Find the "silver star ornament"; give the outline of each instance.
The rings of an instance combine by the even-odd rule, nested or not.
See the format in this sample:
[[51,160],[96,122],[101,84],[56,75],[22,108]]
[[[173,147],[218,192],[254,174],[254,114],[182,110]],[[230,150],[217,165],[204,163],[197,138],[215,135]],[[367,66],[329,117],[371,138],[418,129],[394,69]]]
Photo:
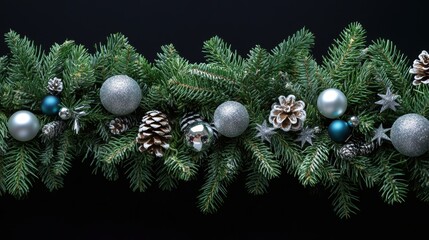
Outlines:
[[395,101],[399,96],[400,95],[393,94],[390,89],[391,88],[387,88],[386,94],[376,94],[381,97],[381,100],[380,100],[374,103],[382,106],[380,110],[380,113],[389,108],[390,109],[394,111],[396,111],[396,107],[401,105]]
[[257,131],[256,137],[259,137],[263,143],[263,141],[266,141],[270,143],[271,143],[271,138],[276,132],[275,133],[275,128],[269,127],[267,126],[267,122],[265,119],[264,121],[261,125],[259,124],[255,127]]
[[380,125],[374,132],[374,136],[371,141],[372,141],[376,140],[379,146],[381,146],[382,139],[390,141],[391,140],[386,134],[386,132],[390,130],[390,128],[384,129],[381,123]]
[[301,148],[304,146],[307,141],[311,146],[312,144],[312,139],[315,138],[315,130],[314,128],[310,128],[307,126],[298,134],[298,138],[294,141],[299,142],[301,142]]

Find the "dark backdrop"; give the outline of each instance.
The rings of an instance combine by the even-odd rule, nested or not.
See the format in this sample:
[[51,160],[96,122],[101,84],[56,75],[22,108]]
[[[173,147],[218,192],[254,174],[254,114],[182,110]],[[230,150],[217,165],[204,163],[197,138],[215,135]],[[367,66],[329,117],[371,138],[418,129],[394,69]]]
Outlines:
[[[372,237],[368,230],[375,230],[378,235],[393,235],[400,232],[412,235],[428,228],[429,204],[419,203],[411,192],[406,203],[392,206],[383,203],[377,190],[361,191],[360,212],[349,220],[340,220],[333,213],[327,192],[322,189],[305,189],[292,177],[285,174],[272,181],[267,194],[255,197],[246,192],[242,177],[231,185],[224,205],[216,214],[206,215],[200,213],[195,202],[202,180],[184,183],[177,189],[171,192],[162,192],[154,185],[145,193],[132,193],[125,178],[115,182],[109,182],[99,175],[92,175],[89,163],[76,161],[65,180],[65,188],[51,193],[39,183],[35,184],[31,192],[25,199],[17,200],[8,196],[0,196],[0,239],[22,239],[26,236],[63,239],[67,236],[74,239],[145,239],[164,236],[169,233],[175,238],[197,236],[201,239],[252,237],[272,239],[298,234],[302,237],[315,236],[327,236],[331,239],[360,236]],[[257,44],[269,49],[302,27],[306,27],[316,35],[316,42],[313,53],[319,61],[341,30],[353,21],[359,21],[367,29],[369,42],[380,37],[391,39],[410,59],[414,59],[421,51],[429,48],[428,19],[428,2],[412,1],[396,3],[389,1],[279,1],[268,0],[258,1],[107,1],[93,1],[83,0],[46,2],[14,0],[0,2],[0,33],[4,34],[10,29],[27,36],[47,50],[53,43],[71,39],[88,47],[92,50],[95,44],[105,40],[110,33],[121,32],[126,35],[133,46],[152,62],[161,45],[173,43],[182,55],[192,61],[203,61],[201,50],[202,42],[217,34],[228,42],[243,55]],[[9,53],[3,40],[0,44],[0,56]]]

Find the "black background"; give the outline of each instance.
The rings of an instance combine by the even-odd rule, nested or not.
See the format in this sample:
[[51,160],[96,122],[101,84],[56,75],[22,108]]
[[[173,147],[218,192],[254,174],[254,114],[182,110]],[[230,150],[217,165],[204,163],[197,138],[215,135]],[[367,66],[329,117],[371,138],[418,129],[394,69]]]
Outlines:
[[[361,211],[350,219],[341,221],[333,212],[327,193],[322,189],[307,189],[301,186],[296,179],[285,174],[272,181],[267,195],[253,196],[246,192],[242,176],[231,186],[225,203],[216,214],[206,215],[200,213],[195,202],[202,180],[180,184],[179,188],[171,192],[161,192],[154,184],[146,193],[132,193],[125,178],[115,182],[109,182],[100,175],[92,175],[89,162],[75,162],[65,181],[65,188],[51,193],[37,182],[28,196],[20,201],[8,196],[0,196],[0,239],[22,239],[26,237],[52,239],[147,239],[160,238],[169,234],[170,239],[187,238],[196,236],[200,239],[255,238],[266,239],[278,239],[293,235],[301,238],[326,236],[330,239],[354,237],[393,236],[404,232],[405,239],[428,229],[429,205],[416,200],[412,192],[405,203],[391,206],[382,201],[379,192],[375,189],[362,191],[359,206]],[[10,28],[28,37],[47,50],[55,42],[60,43],[69,38],[94,50],[94,45],[105,40],[110,33],[121,32],[127,36],[131,44],[152,62],[161,45],[172,43],[184,57],[193,62],[204,60],[201,50],[202,42],[217,34],[244,56],[257,43],[268,50],[304,26],[315,34],[316,42],[313,52],[319,62],[341,30],[351,22],[360,21],[368,33],[368,42],[382,37],[392,40],[408,58],[413,59],[424,49],[429,48],[428,19],[428,1],[408,1],[396,3],[389,1],[242,1],[88,1],[81,0],[48,2],[15,0],[0,3],[0,33],[5,34]],[[4,41],[0,45],[0,55],[9,54]]]

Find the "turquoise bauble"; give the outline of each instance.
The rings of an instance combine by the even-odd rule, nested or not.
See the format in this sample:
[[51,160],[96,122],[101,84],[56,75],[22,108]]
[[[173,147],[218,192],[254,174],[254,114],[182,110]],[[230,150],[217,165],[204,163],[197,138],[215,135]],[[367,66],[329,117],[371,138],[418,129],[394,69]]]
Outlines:
[[47,95],[43,100],[41,106],[41,110],[43,114],[48,115],[57,115],[60,109],[59,103],[60,105],[60,100],[58,97],[51,95]]
[[343,143],[350,137],[351,133],[351,128],[347,122],[342,120],[335,120],[333,121],[332,121],[328,128],[328,133],[331,139],[336,142],[339,143]]

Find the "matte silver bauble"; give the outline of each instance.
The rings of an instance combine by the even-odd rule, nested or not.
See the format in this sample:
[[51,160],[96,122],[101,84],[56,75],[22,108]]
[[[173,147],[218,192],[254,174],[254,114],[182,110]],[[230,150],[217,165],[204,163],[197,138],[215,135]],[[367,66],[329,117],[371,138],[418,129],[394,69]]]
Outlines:
[[100,99],[102,104],[107,111],[113,114],[118,116],[130,114],[134,111],[139,107],[142,96],[141,88],[135,80],[125,75],[116,75],[108,78],[102,85],[100,91]]
[[40,129],[40,123],[38,119],[34,114],[29,111],[21,110],[14,113],[9,119],[7,125],[9,132],[13,138],[19,141],[23,141],[23,142],[31,140],[37,135]]
[[333,88],[329,88],[321,92],[318,97],[317,102],[317,107],[320,113],[324,116],[328,118],[333,119],[337,118],[343,115],[345,112],[347,108],[347,99],[343,92],[337,89]]
[[227,101],[218,106],[214,114],[214,124],[218,132],[222,135],[228,137],[236,137],[242,134],[247,128],[249,124],[249,115],[245,106],[238,102],[234,101]]
[[423,116],[413,113],[403,115],[396,119],[391,128],[390,133],[390,138],[393,145],[397,151],[404,155],[411,157],[416,157],[422,155],[428,151],[429,147],[429,121]]

